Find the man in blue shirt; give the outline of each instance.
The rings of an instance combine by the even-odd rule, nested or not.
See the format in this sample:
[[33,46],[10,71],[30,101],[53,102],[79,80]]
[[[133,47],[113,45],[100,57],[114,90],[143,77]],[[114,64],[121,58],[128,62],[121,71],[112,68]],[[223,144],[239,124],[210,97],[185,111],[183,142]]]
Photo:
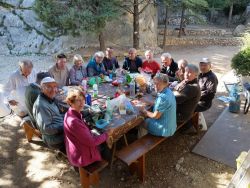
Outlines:
[[176,129],[176,102],[175,97],[172,92],[168,87],[169,82],[168,77],[166,74],[161,73],[157,73],[154,79],[155,88],[158,94],[156,99],[154,103],[154,107],[153,112],[148,111],[143,108],[139,110],[144,114],[144,115],[147,119],[145,121],[145,127],[150,134],[157,136],[161,136],[166,137],[171,136],[175,133]]

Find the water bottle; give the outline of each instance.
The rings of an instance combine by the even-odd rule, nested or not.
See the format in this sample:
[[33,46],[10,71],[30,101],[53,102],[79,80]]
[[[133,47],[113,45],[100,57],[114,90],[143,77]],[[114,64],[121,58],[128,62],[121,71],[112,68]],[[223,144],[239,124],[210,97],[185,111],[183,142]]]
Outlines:
[[92,102],[91,99],[91,95],[90,94],[86,94],[85,97],[85,103],[90,106],[91,106]]
[[131,79],[133,80],[129,83],[130,91],[130,97],[134,97],[136,92],[136,85],[134,79]]
[[110,101],[110,99],[108,96],[106,102],[106,108],[105,119],[108,123],[112,118],[112,109]]
[[88,80],[84,79],[82,81],[82,86],[84,91],[87,91],[87,81]]
[[93,86],[93,97],[97,97],[98,95],[98,86],[99,85],[95,84]]

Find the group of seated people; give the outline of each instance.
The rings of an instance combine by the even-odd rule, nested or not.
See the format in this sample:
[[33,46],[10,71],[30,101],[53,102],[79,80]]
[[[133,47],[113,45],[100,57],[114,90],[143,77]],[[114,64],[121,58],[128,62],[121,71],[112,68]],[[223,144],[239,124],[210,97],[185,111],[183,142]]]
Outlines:
[[[93,76],[97,76],[102,74],[107,75],[120,67],[116,57],[113,57],[113,48],[107,48],[105,58],[103,52],[96,52],[85,67],[81,56],[76,54],[73,58],[73,66],[69,71],[66,65],[67,61],[67,57],[63,54],[58,55],[55,65],[50,68],[47,72],[40,72],[35,75],[32,62],[27,60],[21,61],[19,69],[10,76],[9,80],[5,86],[5,91],[9,94],[14,90],[24,87],[25,106],[33,124],[41,133],[43,141],[50,147],[66,151],[68,158],[72,165],[77,166],[86,166],[96,161],[101,159],[100,151],[98,146],[105,142],[112,133],[112,129],[100,135],[93,134],[85,121],[81,112],[85,103],[85,95],[82,90],[76,88],[69,91],[66,98],[66,102],[70,106],[66,114],[61,112],[57,104],[55,97],[58,92],[58,88],[69,85],[81,85],[82,79]],[[176,130],[176,126],[181,123],[187,122],[195,111],[200,112],[204,111],[210,108],[215,95],[218,82],[216,76],[211,69],[211,61],[207,58],[203,58],[199,63],[199,68],[193,64],[189,64],[185,59],[179,60],[177,64],[168,52],[161,55],[162,67],[153,58],[153,53],[149,50],[145,52],[145,60],[143,61],[137,54],[136,49],[130,48],[128,54],[121,68],[132,73],[146,72],[152,76],[157,94],[155,101],[144,101],[153,105],[153,110],[149,111],[142,107],[140,111],[145,118],[145,127],[150,134],[167,137],[173,135]],[[13,106],[18,105],[19,101],[13,99],[9,99],[9,104]],[[173,88],[169,87],[175,80],[177,84]]]

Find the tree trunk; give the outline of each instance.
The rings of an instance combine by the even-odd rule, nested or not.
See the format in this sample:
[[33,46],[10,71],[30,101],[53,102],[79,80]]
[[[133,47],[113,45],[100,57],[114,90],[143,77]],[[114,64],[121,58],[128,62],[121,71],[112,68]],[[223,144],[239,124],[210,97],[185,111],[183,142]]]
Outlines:
[[226,25],[230,26],[231,24],[232,17],[233,9],[233,4],[234,6],[233,1],[230,6],[229,14],[228,19],[228,24]]
[[185,14],[185,8],[186,7],[182,6],[182,10],[181,15],[180,25],[178,37],[181,37],[181,35],[183,28],[183,22]]
[[105,42],[104,33],[101,31],[99,34],[99,39],[100,49],[101,51],[105,51]]
[[137,49],[139,48],[139,7],[138,0],[134,0],[134,5],[133,20],[133,47]]
[[163,46],[162,47],[165,51],[166,45],[166,39],[167,31],[168,17],[168,6],[164,7],[167,8],[164,10],[166,10],[165,14],[165,18],[164,22],[165,21],[164,29],[163,42]]

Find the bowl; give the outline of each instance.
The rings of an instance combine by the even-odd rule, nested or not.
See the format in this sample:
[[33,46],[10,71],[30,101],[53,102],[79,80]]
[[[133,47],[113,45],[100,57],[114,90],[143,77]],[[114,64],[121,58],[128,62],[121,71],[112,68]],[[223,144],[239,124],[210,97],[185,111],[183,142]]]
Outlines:
[[109,123],[104,119],[101,119],[97,121],[96,122],[95,124],[97,128],[102,129],[106,127]]

